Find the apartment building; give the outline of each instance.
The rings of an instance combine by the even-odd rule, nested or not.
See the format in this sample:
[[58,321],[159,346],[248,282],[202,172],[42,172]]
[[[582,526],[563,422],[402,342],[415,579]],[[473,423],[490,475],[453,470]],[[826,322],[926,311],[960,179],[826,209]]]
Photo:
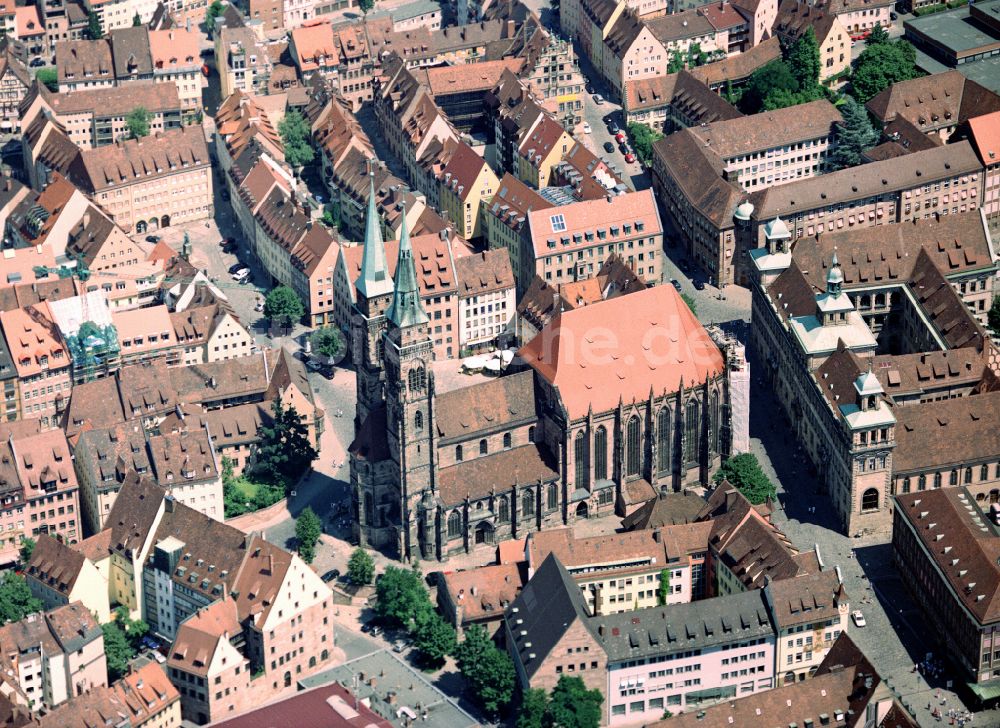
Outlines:
[[10,351],[4,338],[0,335],[0,383],[3,393],[3,410],[2,415],[3,421],[14,421],[19,419],[20,400],[18,375]]
[[254,339],[227,304],[219,302],[210,305],[193,307],[170,313],[169,316],[177,344],[183,351],[180,364],[186,365],[227,360],[252,354],[255,346]]
[[867,36],[877,26],[887,29],[892,25],[892,12],[895,4],[887,0],[827,0],[824,4],[827,11],[834,14],[853,39],[859,39]]
[[77,603],[87,610],[101,624],[107,623],[111,617],[107,591],[106,577],[94,563],[84,555],[80,545],[70,546],[45,533],[38,537],[30,559],[24,568],[24,578],[32,595],[40,600],[47,611],[61,606]]
[[71,371],[72,363],[69,353],[53,319],[47,303],[42,302],[33,306],[0,312],[0,322],[17,374],[20,393],[19,413],[21,418],[38,418],[42,428],[57,427],[61,416],[69,400],[72,383]]
[[928,641],[944,650],[968,687],[979,700],[987,700],[1000,679],[1000,660],[997,639],[999,615],[994,604],[998,566],[990,551],[1000,537],[994,505],[988,508],[964,487],[935,489],[899,495],[895,499],[892,535],[893,555],[905,585],[929,622]]
[[458,284],[458,322],[459,344],[461,350],[474,351],[485,348],[501,347],[513,341],[516,310],[516,282],[508,255],[501,249],[492,249],[481,253],[460,257],[455,260],[455,267]]
[[28,91],[32,84],[32,79],[26,67],[15,55],[11,49],[7,49],[0,57],[0,129],[5,133],[12,133],[20,130],[21,126],[19,108]]
[[143,25],[148,24],[153,17],[157,6],[156,0],[84,0],[83,5],[87,12],[95,12],[99,19],[103,33],[108,34],[117,29],[127,29],[133,27],[133,19],[138,14]]
[[824,4],[794,3],[780,3],[773,28],[773,34],[780,38],[783,43],[792,44],[809,29],[813,29],[820,53],[820,82],[831,83],[842,76],[851,68],[851,34],[843,24],[833,8]]
[[648,191],[630,192],[599,199],[575,202],[544,210],[532,210],[527,216],[529,240],[518,260],[519,266],[515,271],[519,290],[526,289],[536,274],[552,286],[594,277],[609,255],[617,252],[646,283],[657,284],[662,273],[660,261],[663,239],[663,230],[653,193]]
[[71,40],[57,44],[56,51],[57,82],[60,93],[68,93],[76,90],[97,88],[114,86],[115,80],[115,71],[112,56],[110,41]]
[[534,256],[528,252],[531,241],[531,232],[528,222],[528,214],[533,211],[554,208],[555,204],[543,197],[535,190],[508,172],[504,176],[498,185],[498,191],[484,208],[483,213],[487,246],[491,249],[500,249],[506,252],[516,278],[518,301],[524,295],[529,284],[525,281],[522,272],[522,250],[525,260],[523,271],[527,271],[529,262]]
[[102,630],[93,617],[78,601],[46,612],[31,614],[19,621],[9,623],[0,628],[0,645],[5,673],[5,681],[12,681],[18,690],[10,694],[15,702],[22,702],[36,709],[56,707],[90,690],[107,685],[107,671]]
[[763,592],[773,618],[776,632],[776,677],[780,675],[780,684],[789,685],[813,676],[840,635],[848,633],[850,602],[836,570],[827,570],[793,578],[766,583]]
[[442,573],[437,591],[437,603],[443,617],[462,635],[465,630],[475,625],[485,628],[490,636],[495,636],[503,624],[504,612],[520,592],[528,577],[525,561],[492,564],[468,570],[451,571]]
[[154,82],[160,84],[172,84],[176,86],[185,123],[193,122],[202,109],[202,61],[199,49],[200,34],[194,31],[176,28],[161,30],[148,30],[148,43],[152,61]]
[[273,65],[265,45],[257,38],[252,29],[246,26],[230,27],[226,25],[215,33],[215,57],[220,64],[220,98],[225,99],[238,90],[251,94],[262,94],[266,92]]
[[181,364],[180,345],[176,338],[168,309],[163,304],[139,309],[114,312],[111,318],[117,334],[121,363],[128,364],[163,359],[170,365],[177,365]]
[[459,142],[450,160],[443,169],[438,178],[439,187],[440,207],[449,221],[453,223],[457,234],[467,240],[473,240],[484,236],[481,221],[481,208],[485,201],[491,198],[497,189],[499,181],[485,159],[464,142]]
[[663,134],[669,134],[680,129],[699,126],[743,117],[742,113],[720,95],[711,89],[691,72],[682,69],[679,73],[626,82],[625,87],[623,107],[627,124],[634,122],[642,123]]
[[610,615],[589,615],[576,581],[553,554],[539,568],[505,614],[505,638],[521,687],[551,689],[563,674],[581,678],[589,689],[598,689],[605,697],[602,720],[611,726],[659,719],[666,710],[688,711],[706,705],[773,688],[776,634],[762,591],[756,590],[691,603],[671,605],[669,620],[664,620],[662,608],[633,609]]
[[153,134],[181,127],[181,104],[176,85],[170,84],[155,84],[149,80],[116,87],[109,86],[77,90],[71,93],[53,93],[42,84],[35,84],[22,105],[22,123],[27,127],[42,110],[52,115],[62,126],[71,142],[84,149],[107,145],[129,138],[130,134],[125,118],[140,105],[149,113],[149,132]]
[[1000,111],[970,119],[967,123],[969,140],[973,146],[984,168],[983,189],[983,211],[992,224],[1000,217]]
[[517,150],[515,175],[522,181],[539,190],[549,185],[552,169],[563,157],[573,145],[573,139],[557,120],[547,115],[543,115],[538,122],[524,137]]
[[585,91],[585,81],[581,73],[572,43],[531,22],[531,27],[522,33],[529,36],[520,52],[511,54],[524,57],[525,63],[518,75],[530,94],[534,96],[546,111],[560,121],[567,130],[572,130],[583,121],[582,112],[583,98]]

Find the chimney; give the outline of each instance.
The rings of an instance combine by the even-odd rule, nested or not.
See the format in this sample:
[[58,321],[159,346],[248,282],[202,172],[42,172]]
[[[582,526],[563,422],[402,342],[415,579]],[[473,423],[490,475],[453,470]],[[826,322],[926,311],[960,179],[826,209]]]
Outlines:
[[270,575],[274,575],[274,558],[273,553],[268,553],[268,571]]
[[173,513],[175,509],[175,501],[173,496],[168,494],[164,499],[164,504],[165,512],[169,513]]
[[655,543],[661,543],[661,541],[662,537],[660,529],[655,529],[653,535],[653,539]]

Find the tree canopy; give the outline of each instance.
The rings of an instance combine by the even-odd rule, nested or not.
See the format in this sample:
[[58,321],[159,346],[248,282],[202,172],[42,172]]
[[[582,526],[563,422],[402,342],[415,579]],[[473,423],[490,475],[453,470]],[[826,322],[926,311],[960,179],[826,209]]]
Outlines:
[[376,582],[376,599],[375,612],[381,618],[402,627],[408,627],[418,611],[425,609],[430,604],[428,594],[423,584],[420,572],[415,570],[396,567],[389,565]]
[[418,609],[414,616],[413,633],[415,646],[419,649],[424,663],[430,667],[440,667],[444,662],[445,658],[455,650],[456,644],[456,633],[454,627],[443,619],[430,605],[429,600],[426,607]]
[[132,19],[132,23],[133,27],[139,27],[143,25],[140,14],[136,12]]
[[819,83],[820,67],[819,48],[813,31],[810,27],[806,32],[784,50],[784,59],[773,61],[758,69],[752,74],[739,99],[739,107],[746,115],[797,105],[822,98],[825,92]]
[[890,37],[885,29],[880,25],[876,25],[865,39],[865,46],[871,46],[891,42]]
[[269,292],[265,299],[264,315],[274,322],[286,327],[289,327],[302,318],[305,312],[304,306],[298,295],[289,286],[277,286]]
[[374,578],[375,566],[372,556],[362,547],[357,547],[352,553],[349,559],[347,568],[349,581],[356,586],[360,586],[370,584]]
[[993,332],[1000,335],[1000,295],[994,297],[991,307],[988,313],[988,325]]
[[844,122],[837,124],[836,137],[837,141],[834,152],[830,160],[831,167],[837,169],[856,166],[862,162],[862,153],[876,145],[879,138],[879,134],[870,121],[867,110],[852,97],[847,96],[839,108]]
[[714,477],[716,483],[726,480],[735,487],[754,505],[764,503],[767,499],[776,497],[776,489],[774,485],[763,471],[756,456],[750,453],[742,453],[724,461]]
[[660,606],[666,605],[671,592],[670,583],[670,579],[671,569],[665,568],[660,571],[660,581],[657,593],[657,604]]
[[140,105],[136,107],[128,113],[125,119],[125,123],[131,139],[135,139],[148,136],[150,131],[150,115],[146,108]]
[[855,67],[851,79],[851,93],[862,105],[894,83],[918,77],[920,73],[915,66],[915,48],[905,40],[900,39],[892,42],[883,42],[867,46],[855,63]]
[[789,69],[796,80],[800,91],[810,89],[818,85],[820,76],[820,57],[819,48],[813,28],[809,27],[790,47],[787,54],[787,62]]
[[311,347],[314,353],[328,358],[329,363],[333,364],[340,360],[346,352],[346,342],[342,333],[336,326],[327,326],[316,329],[310,336]]
[[489,716],[496,716],[506,708],[513,696],[515,685],[515,674],[513,664],[507,652],[498,649],[489,637],[485,628],[476,624],[465,631],[465,639],[458,644],[454,652],[457,666],[468,684],[474,700]]
[[322,523],[311,507],[307,506],[296,519],[295,526],[295,531],[298,553],[306,563],[311,564],[315,557],[315,548],[322,532]]
[[88,13],[88,24],[83,33],[91,40],[100,40],[103,36],[103,29],[98,15],[96,11],[92,11]]
[[28,615],[43,610],[43,603],[32,595],[24,578],[13,571],[6,571],[0,581],[0,624],[18,621]]
[[47,68],[38,69],[35,76],[39,83],[45,85],[50,91],[57,92],[58,90],[58,76],[56,68]]
[[36,540],[32,538],[22,538],[20,549],[19,548],[22,563],[26,563],[30,560],[36,545]]
[[365,16],[373,9],[375,4],[375,0],[358,0],[358,6],[359,8]]
[[302,167],[312,162],[315,156],[315,152],[311,144],[311,134],[309,124],[299,111],[295,110],[288,112],[280,122],[278,130],[282,140],[286,161],[294,168]]
[[135,657],[142,645],[142,639],[149,631],[148,625],[143,620],[133,620],[129,618],[128,610],[120,606],[115,612],[115,619],[102,626],[109,682],[117,681],[122,676],[127,673],[129,661]]
[[224,12],[224,7],[220,0],[214,0],[209,6],[206,14],[209,26],[213,24],[215,19]]
[[601,721],[601,708],[604,698],[599,690],[587,689],[581,678],[562,675],[559,680],[550,697],[548,711],[551,724],[565,728],[598,728]]
[[517,713],[515,728],[545,728],[549,701],[548,695],[543,688],[532,688],[523,693]]
[[261,425],[258,431],[259,443],[255,456],[254,471],[273,483],[284,483],[288,491],[317,456],[302,415],[293,407],[285,408],[279,399],[272,404],[272,422]]
[[645,124],[634,122],[628,123],[628,134],[632,141],[632,145],[639,160],[647,165],[652,159],[652,144],[664,136],[660,133],[655,131]]

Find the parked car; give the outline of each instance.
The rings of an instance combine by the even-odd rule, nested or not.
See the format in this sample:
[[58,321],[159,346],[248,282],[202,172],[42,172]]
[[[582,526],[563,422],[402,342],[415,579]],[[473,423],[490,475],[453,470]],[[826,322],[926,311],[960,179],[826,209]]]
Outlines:
[[393,644],[393,651],[397,653],[401,653],[407,648],[408,644],[405,640],[401,639],[396,639]]
[[258,312],[263,312],[265,306],[264,301],[259,299],[255,305],[255,311]]
[[161,236],[155,235],[147,235],[145,239],[148,242],[152,243],[156,243],[160,241],[161,240]]
[[609,154],[613,153],[615,148],[611,142],[604,142],[603,147],[604,151]]
[[700,280],[695,280],[694,285],[695,289],[700,291],[705,289],[706,285],[704,281]]
[[35,68],[41,67],[46,65],[44,59],[40,58],[41,57],[36,57],[30,61],[29,66]]
[[623,155],[629,153],[630,150],[627,144],[623,142],[621,142],[617,145],[619,150]]
[[306,366],[309,371],[318,372],[325,366],[321,362],[315,359],[310,358],[306,363]]
[[635,155],[630,152],[625,152],[625,161],[629,163],[630,164],[635,161]]
[[617,124],[614,120],[608,120],[608,129],[610,134],[615,135],[621,131]]
[[594,88],[592,84],[588,82],[585,85],[586,92],[592,94],[594,93]]
[[618,143],[624,144],[627,140],[627,135],[622,131],[620,130],[615,133],[615,138]]
[[890,12],[890,17],[891,21],[895,21],[898,20],[898,15],[893,11]]
[[329,582],[337,580],[340,576],[340,571],[337,569],[333,569],[323,574],[321,578],[325,582]]
[[251,275],[251,270],[247,267],[243,267],[238,270],[232,274],[232,279],[239,283],[243,283],[249,279]]
[[682,291],[680,282],[676,279],[671,279],[671,284],[678,292]]
[[866,621],[864,616],[861,610],[854,610],[852,613],[852,619],[856,626],[863,629],[866,625]]
[[604,101],[603,97],[599,94],[594,94],[593,96],[593,100],[597,105],[601,105],[605,102]]
[[586,134],[590,134],[592,133],[592,129],[591,125],[587,122],[583,122],[582,127],[583,133]]
[[228,272],[231,275],[235,275],[239,271],[247,267],[244,264],[238,261],[229,267]]

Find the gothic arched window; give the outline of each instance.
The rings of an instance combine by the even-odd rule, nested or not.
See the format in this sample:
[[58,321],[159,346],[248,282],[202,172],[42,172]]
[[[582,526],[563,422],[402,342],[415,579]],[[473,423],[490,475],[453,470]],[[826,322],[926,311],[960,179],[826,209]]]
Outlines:
[[657,466],[659,471],[665,471],[669,469],[671,464],[672,447],[671,428],[671,412],[669,408],[665,406],[660,409],[657,419]]
[[479,455],[486,455],[488,452],[487,440],[482,438],[479,442]]
[[558,507],[558,488],[556,483],[549,483],[547,490],[547,508],[552,511]]
[[719,452],[720,448],[720,399],[719,394],[716,390],[712,395],[711,402],[711,432],[709,441],[710,445],[710,449],[714,452]]
[[509,503],[505,497],[500,497],[498,505],[498,513],[499,521],[503,523],[509,522],[510,516]]
[[455,449],[455,458],[457,462],[463,462],[463,450],[462,445],[457,445]]
[[526,517],[533,516],[535,511],[535,500],[534,493],[530,490],[525,490],[521,498],[521,515]]
[[510,449],[512,446],[512,436],[509,432],[504,434],[503,439],[503,445],[504,449]]
[[626,471],[627,475],[638,475],[640,470],[640,455],[641,451],[640,428],[640,423],[638,415],[634,415],[628,420],[627,433],[627,448]]
[[408,371],[408,387],[411,392],[423,390],[426,380],[425,370],[421,367],[416,367]]
[[607,479],[607,431],[604,426],[599,426],[596,431],[594,439],[594,475],[597,480]]
[[586,439],[582,430],[577,433],[574,443],[575,488],[587,487],[586,447]]
[[876,488],[870,488],[863,493],[861,506],[862,511],[877,510],[879,506],[879,494]]
[[685,416],[685,463],[697,462],[699,454],[699,437],[700,431],[699,405],[697,401],[692,399],[687,406]]
[[456,538],[462,535],[462,521],[461,514],[456,510],[449,514],[447,526],[449,538]]

